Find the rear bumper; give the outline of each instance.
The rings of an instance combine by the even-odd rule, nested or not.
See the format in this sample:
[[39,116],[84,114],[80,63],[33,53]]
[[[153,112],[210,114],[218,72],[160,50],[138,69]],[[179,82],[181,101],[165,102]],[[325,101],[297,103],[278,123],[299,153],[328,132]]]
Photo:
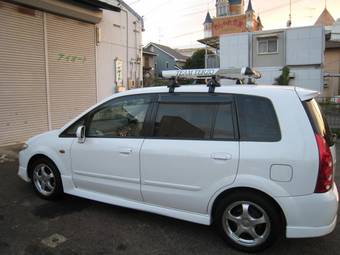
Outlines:
[[337,221],[337,216],[336,216],[331,224],[325,226],[315,227],[287,227],[287,230],[286,234],[287,238],[297,238],[316,237],[323,236],[328,234],[332,232],[335,228]]
[[335,183],[333,189],[326,193],[318,194],[312,194],[307,196],[285,197],[277,198],[284,212],[287,223],[287,229],[286,234],[287,238],[300,238],[324,236],[332,232],[336,225],[339,196]]

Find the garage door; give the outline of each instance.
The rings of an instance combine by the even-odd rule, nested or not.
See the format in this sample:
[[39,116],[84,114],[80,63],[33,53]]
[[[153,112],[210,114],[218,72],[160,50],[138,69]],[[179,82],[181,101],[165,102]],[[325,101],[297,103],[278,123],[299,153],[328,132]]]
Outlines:
[[50,100],[52,128],[59,128],[90,106],[96,103],[96,85],[95,62],[95,27],[94,25],[50,14],[47,14],[48,61],[49,65],[50,96]]
[[[52,129],[60,127],[90,106],[96,103],[95,42],[95,25],[74,20],[0,1],[0,111],[0,145],[22,142],[28,138],[48,130],[50,125]],[[49,98],[47,94],[47,86],[49,90]]]
[[48,130],[47,104],[46,97],[44,47],[44,37],[42,12],[33,10],[2,2],[0,2],[0,107],[0,144],[2,145],[10,143],[21,142],[34,135]]

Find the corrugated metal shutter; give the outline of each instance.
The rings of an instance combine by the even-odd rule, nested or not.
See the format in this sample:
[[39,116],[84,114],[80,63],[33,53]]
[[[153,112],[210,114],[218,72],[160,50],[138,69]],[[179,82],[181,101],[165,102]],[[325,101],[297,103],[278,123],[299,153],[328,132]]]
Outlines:
[[46,96],[45,73],[44,46],[43,21],[42,12],[38,11],[28,11],[25,15],[17,10],[26,10],[12,4],[0,2],[0,145],[25,141],[29,137],[48,130],[47,105]]
[[96,103],[96,97],[95,48],[95,25],[65,18],[50,14],[46,14],[47,22],[48,59],[49,67],[50,95],[50,100],[52,128],[58,128],[90,106]]

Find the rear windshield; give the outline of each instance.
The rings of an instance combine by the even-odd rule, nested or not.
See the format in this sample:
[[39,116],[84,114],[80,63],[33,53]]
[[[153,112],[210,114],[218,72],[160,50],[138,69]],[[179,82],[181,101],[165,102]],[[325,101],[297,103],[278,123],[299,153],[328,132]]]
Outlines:
[[304,101],[303,104],[308,116],[315,133],[323,136],[328,144],[330,146],[331,146],[335,143],[332,141],[332,134],[329,128],[327,121],[318,104],[315,99],[311,99],[311,100]]

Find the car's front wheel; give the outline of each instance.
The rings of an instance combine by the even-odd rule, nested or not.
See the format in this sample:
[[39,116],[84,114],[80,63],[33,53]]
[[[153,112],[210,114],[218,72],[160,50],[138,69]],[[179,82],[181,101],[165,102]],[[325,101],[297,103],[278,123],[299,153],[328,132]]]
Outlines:
[[41,197],[45,199],[52,200],[59,198],[63,194],[63,189],[60,174],[56,166],[50,160],[43,158],[35,160],[31,167],[31,180],[33,187],[34,191]]
[[267,198],[256,193],[246,192],[242,192],[238,193],[234,193],[229,195],[220,201],[217,208],[215,222],[217,225],[219,231],[228,244],[239,250],[249,252],[256,252],[265,249],[275,242],[276,239],[282,236],[283,223],[280,213],[275,205]]

